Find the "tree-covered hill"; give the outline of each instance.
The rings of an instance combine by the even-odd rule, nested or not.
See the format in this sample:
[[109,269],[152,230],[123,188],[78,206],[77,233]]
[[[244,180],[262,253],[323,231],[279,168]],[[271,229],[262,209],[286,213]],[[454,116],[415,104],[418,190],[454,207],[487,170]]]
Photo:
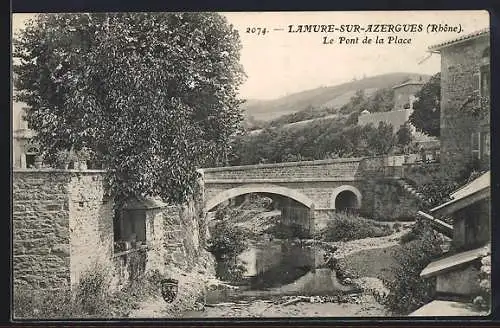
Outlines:
[[391,73],[365,78],[334,86],[324,87],[304,91],[285,96],[274,100],[262,100],[252,99],[243,104],[241,108],[243,109],[251,126],[251,121],[269,121],[284,115],[291,114],[310,108],[321,111],[326,108],[335,109],[339,109],[351,100],[357,91],[364,90],[365,95],[369,95],[380,89],[389,88],[402,83],[410,79],[417,79],[421,77],[426,81],[429,76],[412,73]]

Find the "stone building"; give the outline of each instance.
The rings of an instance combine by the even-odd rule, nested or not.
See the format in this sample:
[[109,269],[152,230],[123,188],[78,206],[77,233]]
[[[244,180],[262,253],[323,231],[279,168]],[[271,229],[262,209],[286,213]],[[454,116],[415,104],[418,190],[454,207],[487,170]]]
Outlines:
[[[24,118],[26,104],[21,102],[12,101],[12,131],[13,135],[12,148],[12,166],[15,168],[31,168],[35,166],[36,158],[40,150],[38,145],[32,142],[32,139],[34,135],[34,131],[29,128],[28,124]],[[17,90],[13,87],[13,94],[14,96]]]
[[491,252],[490,182],[490,172],[488,171],[450,195],[451,200],[430,210],[431,216],[421,212],[422,217],[437,221],[434,217],[453,217],[452,240],[452,249],[441,258],[432,262],[421,272],[420,276],[427,279],[436,278],[436,299],[412,313],[413,316],[474,315],[483,313],[472,305],[475,299],[485,293],[483,283],[489,286],[491,278],[487,276],[488,258]]
[[432,46],[428,49],[432,53],[437,53],[441,55],[441,107],[440,130],[441,147],[440,151],[442,167],[448,175],[457,176],[475,161],[477,165],[487,168],[489,167],[490,153],[489,101],[490,95],[490,36],[489,29],[484,29],[461,37]]
[[394,111],[412,108],[413,103],[416,99],[415,100],[415,95],[422,87],[424,83],[423,79],[421,78],[418,80],[410,80],[403,83],[399,85],[393,87],[394,93]]

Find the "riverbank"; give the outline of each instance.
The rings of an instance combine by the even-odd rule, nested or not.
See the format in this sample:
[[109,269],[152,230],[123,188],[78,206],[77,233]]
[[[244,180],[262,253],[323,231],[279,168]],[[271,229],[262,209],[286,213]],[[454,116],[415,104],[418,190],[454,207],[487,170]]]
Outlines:
[[205,307],[203,311],[187,312],[181,318],[250,318],[295,317],[295,318],[306,317],[382,317],[387,315],[385,308],[377,302],[373,296],[369,295],[360,295],[349,298],[345,303],[333,302],[318,302],[302,301],[291,304],[287,304],[291,298],[282,298],[274,300],[257,300],[244,303],[228,303],[209,307]]
[[399,240],[409,229],[411,223],[407,223],[398,231],[388,236],[355,240],[347,242],[332,242],[327,244],[337,247],[336,258],[343,261],[346,267],[357,274],[358,278],[354,279],[353,283],[363,289],[360,293],[334,297],[277,296],[273,298],[244,300],[208,305],[197,311],[188,311],[181,316],[185,318],[233,318],[237,317],[246,318],[275,317],[383,317],[391,315],[385,306],[377,301],[377,296],[389,293],[382,281],[383,278],[390,276],[393,259],[393,253],[399,246]]

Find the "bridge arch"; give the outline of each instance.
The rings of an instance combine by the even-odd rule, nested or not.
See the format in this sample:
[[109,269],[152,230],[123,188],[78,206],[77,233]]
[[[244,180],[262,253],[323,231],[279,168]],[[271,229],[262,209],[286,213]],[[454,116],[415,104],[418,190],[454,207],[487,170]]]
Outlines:
[[207,212],[211,210],[216,206],[220,204],[225,201],[241,195],[253,193],[265,193],[281,195],[289,198],[294,200],[308,208],[313,208],[314,206],[313,201],[309,197],[298,191],[293,189],[288,188],[275,185],[262,185],[248,185],[234,188],[223,191],[218,194],[207,201],[205,207],[205,211]]
[[334,189],[331,194],[330,201],[330,208],[340,210],[351,208],[360,209],[361,205],[362,196],[360,191],[356,187],[349,185],[343,185]]

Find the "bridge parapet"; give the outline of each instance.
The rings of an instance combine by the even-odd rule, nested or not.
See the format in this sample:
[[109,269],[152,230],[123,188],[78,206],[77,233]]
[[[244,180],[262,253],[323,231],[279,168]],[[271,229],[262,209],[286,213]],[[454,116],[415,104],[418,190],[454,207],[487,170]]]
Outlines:
[[358,175],[361,158],[351,158],[347,159],[335,159],[311,161],[264,164],[211,168],[202,169],[205,181],[208,182],[212,180],[222,180],[275,179],[341,179],[350,178],[352,179]]

